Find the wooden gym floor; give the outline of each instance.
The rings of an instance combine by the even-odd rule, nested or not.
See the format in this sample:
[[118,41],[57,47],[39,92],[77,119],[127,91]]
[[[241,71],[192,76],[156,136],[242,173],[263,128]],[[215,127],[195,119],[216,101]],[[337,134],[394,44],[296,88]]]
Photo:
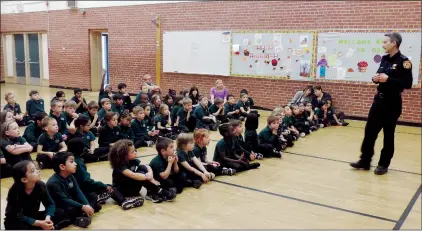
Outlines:
[[[351,170],[347,162],[357,160],[366,122],[358,121],[350,121],[349,127],[333,127],[322,129],[296,142],[294,147],[287,149],[282,159],[264,159],[259,169],[241,173],[235,176],[222,176],[198,189],[188,188],[172,202],[157,204],[146,201],[143,207],[124,211],[111,200],[93,218],[91,229],[162,229],[167,228],[178,229],[182,228],[193,229],[253,229],[257,228],[278,229],[421,229],[421,128],[398,126],[396,130],[396,149],[389,173],[383,176],[378,176],[373,173],[373,168],[369,172]],[[49,102],[58,89],[9,84],[1,84],[1,97],[7,92],[15,92],[18,103],[24,108],[30,89],[38,89],[46,104],[45,109],[49,110]],[[88,164],[88,169],[94,179],[111,184],[111,170],[108,162]],[[7,192],[13,180],[9,178],[1,181],[1,228],[3,223]],[[156,153],[155,148],[142,148],[137,151],[142,162],[148,163]],[[210,159],[213,155],[215,144],[220,138],[219,132],[212,132],[212,141],[208,148]],[[83,96],[88,100],[98,100],[98,92],[84,92]],[[260,129],[264,127],[269,112],[261,112]],[[41,177],[45,182],[52,174],[52,170],[42,170]],[[381,132],[376,145],[376,153],[380,153],[383,136]],[[73,96],[73,91],[65,90],[67,100]],[[377,163],[380,154],[375,154],[373,165]],[[5,103],[3,98],[1,102],[2,108]]]

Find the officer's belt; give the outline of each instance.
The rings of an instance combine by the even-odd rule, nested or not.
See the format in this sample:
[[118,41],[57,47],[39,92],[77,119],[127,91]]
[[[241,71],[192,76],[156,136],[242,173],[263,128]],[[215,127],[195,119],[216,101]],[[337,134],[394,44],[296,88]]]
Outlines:
[[387,94],[383,92],[377,91],[377,94],[376,95],[380,98],[390,98],[397,97],[401,97],[402,92],[390,93]]

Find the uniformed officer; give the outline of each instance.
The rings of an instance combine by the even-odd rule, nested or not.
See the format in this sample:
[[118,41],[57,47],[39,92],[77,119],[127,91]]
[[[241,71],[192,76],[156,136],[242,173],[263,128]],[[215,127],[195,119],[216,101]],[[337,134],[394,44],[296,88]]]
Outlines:
[[402,41],[402,36],[398,33],[385,34],[383,43],[383,47],[387,55],[383,56],[381,62],[380,66],[377,72],[372,78],[373,82],[378,84],[377,91],[372,105],[369,112],[367,123],[365,129],[365,136],[361,148],[362,153],[358,162],[349,164],[354,168],[359,169],[369,170],[371,161],[374,154],[374,146],[379,132],[383,128],[384,136],[384,143],[383,147],[378,165],[374,172],[378,175],[386,174],[394,153],[394,136],[396,123],[402,112],[402,101],[401,94],[404,89],[410,89],[412,85],[412,63],[408,58],[400,53],[399,48]]

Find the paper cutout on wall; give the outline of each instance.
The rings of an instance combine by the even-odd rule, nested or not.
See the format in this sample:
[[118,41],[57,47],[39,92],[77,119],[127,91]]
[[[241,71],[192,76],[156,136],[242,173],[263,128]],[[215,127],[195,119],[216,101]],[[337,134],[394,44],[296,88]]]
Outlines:
[[351,57],[355,54],[353,53],[357,50],[350,48],[348,48],[348,53],[347,51],[346,57]]
[[307,60],[301,60],[300,63],[300,76],[303,77],[310,77],[311,61]]
[[328,54],[327,61],[329,65],[329,66],[334,67],[338,66],[337,65],[337,56],[335,55],[331,55],[333,54],[329,55]]
[[254,41],[254,45],[262,45],[262,34],[255,34]]
[[308,35],[300,35],[300,47],[308,47]]
[[318,54],[322,54],[327,52],[327,47],[320,46],[322,47],[318,47]]
[[299,57],[304,55],[305,53],[306,52],[302,49],[295,49],[294,48],[293,53],[294,56],[298,56]]
[[275,34],[274,37],[273,46],[274,44],[274,50],[277,54],[278,53],[283,50],[282,41],[281,43],[282,39],[282,35],[280,34]]
[[232,50],[233,54],[238,55],[240,54],[239,49],[240,49],[240,45],[238,44],[233,44],[232,46]]
[[342,80],[344,80],[346,76],[346,68],[338,67],[337,70],[337,79]]
[[249,40],[245,38],[243,41],[243,46],[246,48],[249,44]]
[[222,35],[222,42],[225,43],[229,43],[230,41],[230,32],[223,32]]

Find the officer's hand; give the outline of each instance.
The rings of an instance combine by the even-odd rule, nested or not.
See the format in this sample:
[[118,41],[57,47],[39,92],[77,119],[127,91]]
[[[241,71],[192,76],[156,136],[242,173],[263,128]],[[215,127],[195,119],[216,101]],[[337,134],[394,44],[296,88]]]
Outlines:
[[380,74],[379,73],[377,80],[377,81],[382,83],[386,82],[389,77],[384,73]]
[[372,79],[374,82],[378,82],[378,78],[379,74],[377,73],[373,75]]

